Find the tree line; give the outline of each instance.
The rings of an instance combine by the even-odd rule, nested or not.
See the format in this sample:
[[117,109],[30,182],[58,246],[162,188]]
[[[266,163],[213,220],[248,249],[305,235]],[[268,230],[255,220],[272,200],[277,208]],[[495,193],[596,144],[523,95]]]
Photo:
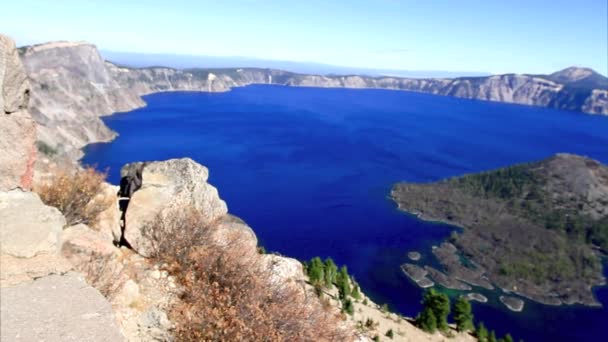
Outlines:
[[496,334],[494,330],[489,331],[481,321],[476,328],[474,322],[474,317],[470,303],[465,297],[461,296],[457,299],[452,308],[449,297],[445,294],[437,292],[435,289],[430,289],[424,295],[422,302],[423,308],[416,318],[416,325],[423,330],[430,333],[434,333],[436,331],[449,332],[448,319],[449,314],[453,309],[453,318],[456,324],[457,330],[461,332],[473,332],[479,342],[513,342],[512,336],[508,333],[504,336],[497,339]]

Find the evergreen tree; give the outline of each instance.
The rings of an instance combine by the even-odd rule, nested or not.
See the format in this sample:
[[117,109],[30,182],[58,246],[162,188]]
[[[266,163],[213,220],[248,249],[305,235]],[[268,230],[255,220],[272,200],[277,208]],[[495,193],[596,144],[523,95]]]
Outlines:
[[511,335],[507,333],[504,337],[505,338],[503,338],[505,342],[513,342],[513,339]]
[[454,319],[456,323],[458,331],[468,331],[474,329],[473,322],[473,315],[471,309],[471,303],[462,296],[461,295],[455,303],[454,308]]
[[348,298],[343,301],[343,312],[348,313],[346,314],[353,315],[354,313],[354,307],[353,303],[351,299]]
[[486,328],[483,323],[484,322],[480,322],[477,328],[476,332],[476,336],[479,342],[487,342],[488,338],[488,332]]
[[395,338],[394,337],[394,333],[392,329],[390,329],[386,332],[385,336],[391,339]]
[[307,272],[311,283],[314,285],[324,283],[324,265],[320,258],[318,257],[314,257],[310,262],[307,268]]
[[492,330],[489,335],[488,340],[488,342],[497,342],[496,335],[495,336],[495,332],[496,331]]
[[435,317],[438,330],[446,331],[449,329],[448,325],[447,318],[450,312],[450,301],[448,296],[444,294],[436,292],[432,287],[430,290],[425,293],[423,300],[423,304],[425,308],[429,308],[433,313]]
[[437,329],[437,321],[435,316],[433,312],[430,308],[424,308],[421,313],[417,316],[416,321],[417,326],[423,330],[430,333],[434,333]]
[[339,292],[340,299],[344,299],[345,298],[351,294],[350,282],[350,278],[348,274],[347,268],[346,266],[342,266],[336,277],[336,284],[338,288]]
[[351,290],[351,295],[353,298],[358,300],[361,299],[361,295],[358,284],[355,284],[353,287],[352,292]]
[[336,277],[338,269],[336,265],[332,259],[328,257],[325,261],[324,270],[324,276],[325,286],[329,288],[336,282]]

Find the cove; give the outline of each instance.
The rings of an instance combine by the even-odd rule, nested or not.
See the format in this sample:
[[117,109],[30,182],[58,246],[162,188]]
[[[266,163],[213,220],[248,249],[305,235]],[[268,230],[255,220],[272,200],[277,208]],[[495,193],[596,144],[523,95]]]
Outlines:
[[[608,163],[608,118],[541,108],[470,100],[401,91],[301,88],[254,85],[222,93],[162,93],[146,96],[147,107],[103,118],[107,125],[120,134],[114,142],[87,146],[83,163],[96,165],[101,170],[109,169],[109,180],[117,185],[121,166],[129,162],[189,157],[210,168],[210,183],[217,186],[231,213],[247,221],[267,250],[300,259],[331,256],[339,264],[346,264],[366,293],[379,303],[388,303],[391,308],[407,316],[414,316],[421,308],[422,291],[400,272],[399,265],[407,260],[407,251],[420,251],[424,260],[431,258],[431,247],[446,239],[455,227],[424,222],[398,211],[388,197],[391,186],[397,181],[424,182],[545,158],[557,152],[577,153]],[[608,288],[597,288],[596,293],[603,308],[574,306],[552,307],[527,301],[523,313],[512,313],[495,300],[485,304],[473,303],[475,316],[501,335],[508,332],[527,341],[576,341],[608,339]]]

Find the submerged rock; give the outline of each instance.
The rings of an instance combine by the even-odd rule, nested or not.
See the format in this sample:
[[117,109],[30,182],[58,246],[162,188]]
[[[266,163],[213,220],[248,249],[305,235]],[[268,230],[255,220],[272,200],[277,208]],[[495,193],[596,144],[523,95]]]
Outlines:
[[520,312],[523,310],[525,303],[523,300],[515,297],[507,296],[500,296],[499,298],[502,303],[508,308],[512,311],[516,312]]
[[413,264],[406,263],[401,266],[402,271],[419,286],[422,288],[426,288],[434,286],[434,282],[427,278],[428,271],[421,267]]
[[421,259],[421,255],[420,253],[415,251],[410,251],[412,252],[408,252],[408,258],[413,261],[417,261]]
[[462,282],[457,279],[446,274],[434,268],[427,266],[424,267],[428,272],[430,277],[436,282],[446,288],[451,289],[466,291],[470,290],[473,288],[467,284]]
[[470,301],[476,301],[481,303],[485,303],[489,300],[484,295],[477,293],[469,293],[465,295],[465,298]]

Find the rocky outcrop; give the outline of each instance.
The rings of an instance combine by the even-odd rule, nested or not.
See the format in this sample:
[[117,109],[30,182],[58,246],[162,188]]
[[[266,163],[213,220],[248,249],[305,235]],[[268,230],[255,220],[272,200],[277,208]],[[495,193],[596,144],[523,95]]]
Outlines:
[[66,220],[57,209],[44,205],[36,194],[17,189],[7,192],[0,192],[0,242],[0,287],[11,286],[30,281],[34,279],[52,274],[62,274],[72,268],[64,259],[59,256],[61,242],[61,233]]
[[217,189],[207,183],[208,175],[208,169],[188,158],[183,159],[175,159],[162,162],[138,163],[126,165],[122,171],[123,177],[130,173],[129,171],[135,169],[141,169],[141,187],[131,196],[125,215],[125,230],[124,237],[131,247],[141,255],[146,256],[151,256],[151,244],[143,234],[144,229],[151,219],[164,219],[163,213],[182,209],[191,208],[201,213],[206,224],[213,222],[226,214],[227,210],[225,202],[219,198]]
[[[78,237],[63,236],[63,231],[66,221],[62,214],[55,208],[44,205],[37,194],[18,189],[0,193],[0,265],[0,309],[1,313],[0,328],[0,340],[5,341],[120,341],[125,340],[119,329],[109,302],[98,290],[87,284],[82,275],[72,272],[75,266],[62,256],[61,250],[66,238],[81,241],[91,241],[88,235],[78,232]],[[98,244],[88,244],[87,248],[98,248]]]
[[0,34],[0,152],[0,191],[20,187],[30,189],[33,176],[33,167],[36,157],[36,126],[28,111],[28,106],[30,94],[30,87],[14,43],[11,39]]
[[60,243],[60,234],[66,222],[62,214],[55,208],[44,205],[37,194],[20,190],[14,190],[0,193],[0,216],[2,220],[0,232],[2,243],[0,247],[1,253],[20,258],[30,258],[42,253],[53,254],[59,253]]

